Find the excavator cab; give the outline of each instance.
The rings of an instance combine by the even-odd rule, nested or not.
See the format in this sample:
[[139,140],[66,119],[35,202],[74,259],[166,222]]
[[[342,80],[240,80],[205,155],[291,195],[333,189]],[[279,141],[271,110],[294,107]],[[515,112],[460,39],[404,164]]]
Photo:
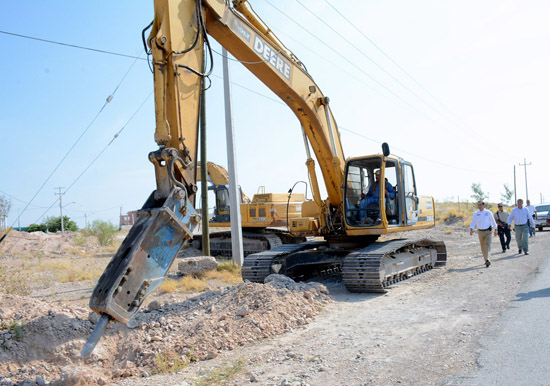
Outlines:
[[346,224],[350,227],[396,227],[406,225],[414,225],[418,217],[418,206],[419,200],[417,195],[412,165],[398,158],[376,155],[376,156],[357,158],[347,161],[344,197],[345,197],[344,208]]
[[[214,215],[210,221],[212,223],[226,223],[230,222],[230,199],[228,185],[212,185],[208,187],[208,190],[213,190],[215,195],[215,202]],[[243,195],[241,187],[239,185],[240,199],[239,204],[243,203]]]

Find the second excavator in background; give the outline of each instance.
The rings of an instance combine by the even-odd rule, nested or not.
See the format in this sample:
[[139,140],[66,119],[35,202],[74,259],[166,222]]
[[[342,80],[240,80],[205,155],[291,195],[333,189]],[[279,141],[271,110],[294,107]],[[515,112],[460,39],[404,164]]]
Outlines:
[[[265,186],[260,186],[257,193],[253,195],[252,201],[239,186],[240,196],[240,206],[244,256],[264,251],[286,244],[298,243],[306,241],[305,236],[293,235],[288,231],[289,221],[301,217],[301,207],[305,199],[305,195],[301,193],[265,193]],[[208,220],[211,228],[230,228],[229,182],[227,169],[212,162],[207,163],[208,190],[214,192],[215,204],[212,218]],[[210,253],[214,256],[232,257],[231,231],[218,230],[210,233]],[[189,245],[197,249],[202,249],[202,234],[195,234]],[[200,176],[200,163],[198,175]]]

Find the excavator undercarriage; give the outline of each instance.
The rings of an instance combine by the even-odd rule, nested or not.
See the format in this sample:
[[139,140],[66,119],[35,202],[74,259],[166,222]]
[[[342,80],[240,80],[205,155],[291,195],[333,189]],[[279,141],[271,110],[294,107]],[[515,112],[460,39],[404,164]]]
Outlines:
[[393,284],[429,270],[435,267],[440,267],[446,265],[446,247],[442,241],[434,241],[426,239],[412,240],[397,239],[388,241],[373,243],[360,249],[336,247],[332,246],[326,241],[313,241],[296,244],[282,245],[271,250],[249,255],[245,260],[242,269],[242,279],[254,282],[263,282],[266,277],[273,273],[283,274],[295,279],[304,280],[315,276],[341,273],[343,283],[350,292],[385,292],[387,288]]

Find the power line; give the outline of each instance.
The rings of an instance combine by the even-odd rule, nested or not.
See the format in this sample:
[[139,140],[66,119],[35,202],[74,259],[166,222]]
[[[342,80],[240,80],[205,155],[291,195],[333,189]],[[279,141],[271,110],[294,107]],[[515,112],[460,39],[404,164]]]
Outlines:
[[[9,197],[12,199],[24,204],[26,204],[29,202],[20,199],[14,196],[9,194],[4,191],[0,190],[0,193]],[[42,209],[47,208],[44,206],[30,205],[30,206],[35,208],[38,209]]]
[[112,55],[142,60],[148,60],[145,58],[138,57],[131,55],[123,54],[110,51],[103,50],[87,47],[71,44],[40,38],[19,34],[0,30],[0,33],[27,39],[49,43],[63,46],[85,50],[92,51],[100,53]]
[[383,72],[387,75],[406,90],[435,111],[440,114],[442,114],[437,110],[429,103],[423,98],[394,76],[369,56],[365,52],[330,25],[324,20],[304,5],[300,0],[295,1],[302,6],[302,7],[316,18],[346,42],[359,53],[367,59]]
[[[400,65],[370,38],[364,33],[352,22],[347,18],[327,0],[324,0],[329,6],[347,22],[360,34],[380,52],[392,63],[428,95],[437,102],[446,110],[457,119],[460,124],[468,129],[472,132],[472,128],[458,115],[454,112],[445,104],[437,97],[434,95],[415,78]],[[476,135],[484,137],[483,135],[476,131]],[[487,141],[490,141],[486,138],[483,138]],[[492,152],[495,154],[497,152]]]
[[[42,184],[20,214],[18,216],[12,225],[12,226],[18,221],[22,214],[26,211],[28,207],[40,192],[46,184],[58,169],[82,138],[106,107],[112,100],[117,91],[124,80],[137,61],[136,57],[127,71],[117,85],[114,90],[106,99],[103,105],[91,121],[72,145]],[[53,204],[46,210],[48,211],[53,205]]]
[[[149,94],[136,110],[121,128],[118,132],[116,132],[111,140],[107,144],[98,154],[87,166],[76,178],[69,186],[65,191],[65,193],[69,191],[76,183],[89,169],[99,158],[107,149],[119,136],[122,132],[127,126],[130,122],[141,109],[149,99],[154,92],[150,92]],[[40,220],[58,200],[56,200],[38,219],[35,223],[38,223]]]
[[[459,170],[467,171],[472,172],[495,173],[494,171],[488,171],[468,169],[445,163],[435,160],[401,149],[397,147],[391,147],[405,154],[437,164],[451,168]],[[286,106],[286,104],[280,100],[273,98],[232,81],[232,85],[234,85],[271,101],[281,105]],[[362,138],[381,145],[383,141],[378,140],[352,130],[344,128],[345,127],[339,125],[337,129],[351,133]],[[220,75],[212,74],[216,77],[222,79]]]
[[345,61],[354,67],[362,73],[368,78],[382,88],[401,101],[407,105],[416,112],[432,122],[437,123],[435,120],[424,113],[411,104],[385,85],[369,74],[364,70],[329,45],[307,29],[290,17],[277,7],[270,2],[269,0],[265,0],[267,4],[268,4],[299,27],[310,35],[315,39],[339,56]]
[[420,87],[424,91],[430,96],[444,107],[448,108],[436,97],[408,72],[401,66],[381,48],[370,38],[364,33],[353,23],[347,18],[327,0],[324,0],[329,6],[345,20],[358,32],[378,50],[410,79]]

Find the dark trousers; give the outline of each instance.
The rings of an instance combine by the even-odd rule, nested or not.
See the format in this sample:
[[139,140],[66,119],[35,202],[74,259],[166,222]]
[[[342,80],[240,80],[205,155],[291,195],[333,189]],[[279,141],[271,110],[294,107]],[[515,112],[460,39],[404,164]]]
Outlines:
[[[498,226],[497,230],[501,245],[502,249],[504,250],[508,247],[509,249],[509,245],[511,240],[511,233],[510,229],[507,228],[509,227],[504,227]],[[505,242],[505,238],[506,236],[506,240]]]

